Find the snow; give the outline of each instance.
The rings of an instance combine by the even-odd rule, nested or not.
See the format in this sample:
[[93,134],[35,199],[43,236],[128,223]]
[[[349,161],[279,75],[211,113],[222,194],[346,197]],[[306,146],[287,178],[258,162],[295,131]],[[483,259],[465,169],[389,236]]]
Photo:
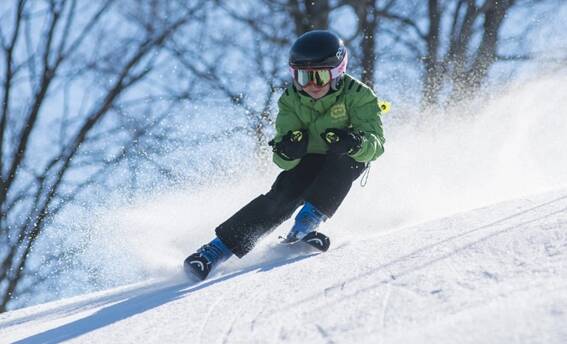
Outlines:
[[124,286],[0,314],[0,343],[58,343],[63,341],[85,343],[540,343],[567,343],[567,163],[565,151],[567,77],[562,73],[516,83],[492,98],[471,117],[457,110],[448,116],[421,114],[424,125],[405,124],[403,117],[386,117],[384,122],[388,140],[386,154],[374,163],[366,188],[354,187],[336,215],[321,229],[332,238],[331,250],[323,254],[280,246],[276,237],[290,227],[288,221],[261,242],[256,249],[242,260],[233,258],[212,274],[210,279],[194,286],[179,271],[182,259],[212,237],[213,229],[248,201],[267,190],[278,172],[276,168],[200,190],[183,190],[150,197],[125,207],[110,207],[92,215],[87,248],[78,259],[97,274],[100,284]]
[[344,233],[332,235],[333,245],[327,253],[322,254],[279,246],[273,236],[266,238],[253,253],[241,260],[234,259],[213,274],[210,280],[192,286],[179,272],[169,272],[167,277],[0,314],[0,343],[58,343],[64,341],[86,343],[452,343],[567,343],[567,190],[559,188],[555,191],[526,196],[399,229],[368,232],[355,238]]

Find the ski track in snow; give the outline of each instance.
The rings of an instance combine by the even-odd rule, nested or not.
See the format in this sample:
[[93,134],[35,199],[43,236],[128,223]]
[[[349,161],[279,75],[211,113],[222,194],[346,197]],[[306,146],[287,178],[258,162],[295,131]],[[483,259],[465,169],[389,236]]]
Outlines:
[[324,255],[301,250],[284,250],[276,244],[267,243],[259,248],[259,254],[274,251],[258,262],[247,266],[244,259],[214,273],[210,280],[192,286],[180,275],[22,309],[0,315],[0,343],[57,343],[65,341],[83,343],[175,343],[430,343],[567,343],[567,221],[567,189],[497,204],[402,229],[340,242]]

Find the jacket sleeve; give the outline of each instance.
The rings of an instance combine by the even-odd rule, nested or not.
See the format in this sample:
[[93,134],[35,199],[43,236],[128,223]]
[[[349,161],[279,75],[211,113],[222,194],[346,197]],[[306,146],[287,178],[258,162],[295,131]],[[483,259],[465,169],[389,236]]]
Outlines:
[[[285,93],[280,98],[278,102],[278,114],[276,118],[276,131],[275,142],[280,142],[285,134],[290,131],[302,129],[302,123],[297,116],[290,103],[291,99]],[[300,161],[300,159],[289,161],[285,160],[275,153],[273,153],[273,161],[276,165],[285,170],[289,170],[297,166]]]
[[356,130],[361,131],[364,135],[362,146],[358,152],[352,155],[353,159],[360,162],[368,162],[374,160],[384,153],[384,145],[385,141],[380,114],[380,109],[378,105],[378,101],[372,90],[366,88],[363,92],[358,93],[357,97],[353,101],[349,110],[352,128]]

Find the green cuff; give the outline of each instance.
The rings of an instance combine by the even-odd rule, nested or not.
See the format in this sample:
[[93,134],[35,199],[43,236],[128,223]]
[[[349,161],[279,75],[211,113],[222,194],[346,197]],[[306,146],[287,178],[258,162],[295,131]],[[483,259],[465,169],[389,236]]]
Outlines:
[[357,161],[362,162],[367,162],[368,160],[368,155],[369,145],[371,145],[371,142],[365,138],[364,138],[360,149],[355,153],[351,155],[349,154],[350,157]]
[[290,161],[282,159],[277,153],[273,153],[273,162],[279,167],[285,170],[289,170],[292,169],[298,165],[301,159],[292,160]]

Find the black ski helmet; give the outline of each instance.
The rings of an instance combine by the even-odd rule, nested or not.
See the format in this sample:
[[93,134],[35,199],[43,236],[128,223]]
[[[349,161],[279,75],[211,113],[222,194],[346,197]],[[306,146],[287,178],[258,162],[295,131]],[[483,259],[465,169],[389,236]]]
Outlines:
[[[337,69],[336,73],[333,77],[332,87],[336,90],[337,82],[342,79],[342,76],[346,70],[346,66],[348,62],[347,50],[341,38],[335,34],[327,30],[313,30],[303,34],[295,41],[290,50],[289,66],[296,69],[315,68],[322,68]],[[300,86],[296,82],[296,87]]]

